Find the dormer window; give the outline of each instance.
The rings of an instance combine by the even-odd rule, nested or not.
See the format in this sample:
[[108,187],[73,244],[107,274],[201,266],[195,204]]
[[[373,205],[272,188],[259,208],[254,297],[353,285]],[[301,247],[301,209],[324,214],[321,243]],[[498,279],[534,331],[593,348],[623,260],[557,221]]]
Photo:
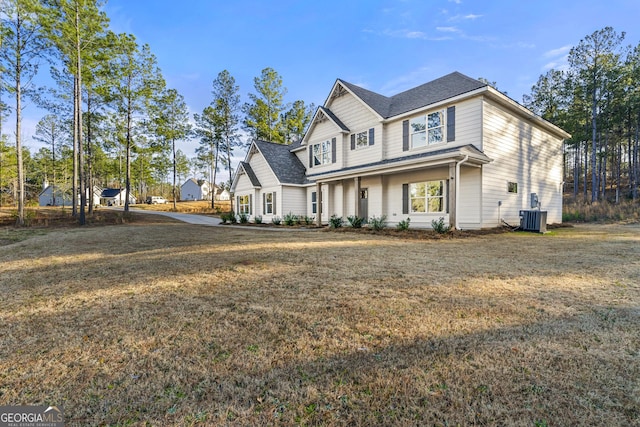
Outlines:
[[319,144],[315,144],[312,146],[313,154],[313,165],[316,166],[330,164],[331,162],[331,141],[325,141]]

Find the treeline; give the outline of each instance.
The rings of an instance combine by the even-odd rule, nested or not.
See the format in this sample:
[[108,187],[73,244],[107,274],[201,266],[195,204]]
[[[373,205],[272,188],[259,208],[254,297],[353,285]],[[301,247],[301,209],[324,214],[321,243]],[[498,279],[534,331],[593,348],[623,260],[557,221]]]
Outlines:
[[[87,190],[94,186],[124,188],[127,192],[125,210],[129,208],[129,194],[133,193],[141,199],[152,193],[166,193],[167,187],[176,203],[178,182],[192,174],[216,182],[216,172],[222,168],[228,169],[231,181],[231,160],[235,149],[246,144],[249,138],[259,138],[284,143],[299,139],[310,120],[313,108],[302,101],[286,104],[282,79],[275,70],[266,67],[254,81],[255,93],[250,95],[250,102],[241,105],[238,86],[228,70],[220,72],[213,82],[211,103],[199,114],[190,117],[184,98],[174,89],[168,88],[150,46],[139,44],[133,34],[116,34],[109,29],[109,20],[103,9],[103,2],[96,0],[0,0],[0,145],[0,206],[12,203],[18,208],[18,224],[23,224],[26,198],[36,196],[45,181],[62,189],[69,188],[73,198],[73,213],[82,225],[94,207],[85,201]],[[27,100],[48,112],[37,124],[35,138],[44,146],[34,154],[23,147],[22,113]],[[180,142],[194,138],[199,138],[197,157],[190,159],[180,149]],[[43,65],[48,65],[54,87],[37,87],[35,83]],[[10,143],[4,132],[15,134],[15,143]],[[9,125],[5,122],[12,113],[16,120]]]
[[625,199],[637,200],[640,173],[639,154],[640,119],[640,44],[634,46],[624,45],[625,33],[619,33],[609,26],[587,36],[568,52],[568,68],[563,70],[550,70],[539,78],[530,95],[525,96],[523,101],[526,107],[569,132],[573,136],[565,143],[565,190],[576,199],[580,198],[590,202],[607,201],[618,203]]

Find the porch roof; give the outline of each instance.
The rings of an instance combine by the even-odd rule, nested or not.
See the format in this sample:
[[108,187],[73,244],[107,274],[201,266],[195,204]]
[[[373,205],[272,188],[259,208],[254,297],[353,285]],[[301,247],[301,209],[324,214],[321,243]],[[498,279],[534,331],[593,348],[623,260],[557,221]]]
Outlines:
[[315,174],[311,174],[306,177],[310,180],[319,181],[319,180],[326,181],[337,180],[357,176],[375,175],[397,173],[416,169],[441,165],[462,160],[468,155],[468,164],[479,165],[490,163],[492,160],[472,144],[455,147],[450,147],[439,150],[421,153],[360,165]]

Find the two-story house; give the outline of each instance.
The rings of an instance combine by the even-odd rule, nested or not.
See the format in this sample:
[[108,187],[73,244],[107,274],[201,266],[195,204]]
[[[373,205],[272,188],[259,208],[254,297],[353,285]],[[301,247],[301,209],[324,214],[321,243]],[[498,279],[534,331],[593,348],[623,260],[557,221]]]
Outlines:
[[326,223],[333,214],[343,218],[353,214],[364,218],[386,216],[390,226],[410,217],[412,227],[431,227],[432,220],[442,218],[456,229],[475,229],[495,227],[504,221],[517,225],[520,210],[531,208],[532,193],[547,216],[547,223],[559,223],[562,219],[562,143],[570,134],[534,114],[505,95],[482,82],[455,72],[389,98],[338,79],[333,86],[323,106],[318,108],[304,137],[298,144],[287,146],[261,141],[252,144],[233,181],[232,190],[236,194],[235,212],[263,216],[263,221],[289,213],[316,217],[317,223]]

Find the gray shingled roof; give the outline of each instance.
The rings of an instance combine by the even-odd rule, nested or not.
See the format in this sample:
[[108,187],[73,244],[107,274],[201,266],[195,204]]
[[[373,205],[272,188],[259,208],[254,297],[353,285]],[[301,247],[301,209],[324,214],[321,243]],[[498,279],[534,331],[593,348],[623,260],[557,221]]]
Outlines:
[[363,101],[385,119],[444,100],[487,86],[487,84],[471,78],[458,72],[454,72],[440,78],[392,96],[387,97],[352,84],[339,79],[337,80],[350,90]]
[[291,146],[287,145],[257,140],[255,143],[258,148],[273,171],[281,184],[305,184],[309,182],[306,178],[304,166],[296,155],[291,152]]
[[244,170],[251,182],[254,187],[260,187],[261,185],[257,177],[248,162],[240,161],[240,165]]
[[343,131],[349,132],[349,128],[336,116],[329,109],[322,106],[320,106],[319,109],[321,111],[326,115],[340,127]]

